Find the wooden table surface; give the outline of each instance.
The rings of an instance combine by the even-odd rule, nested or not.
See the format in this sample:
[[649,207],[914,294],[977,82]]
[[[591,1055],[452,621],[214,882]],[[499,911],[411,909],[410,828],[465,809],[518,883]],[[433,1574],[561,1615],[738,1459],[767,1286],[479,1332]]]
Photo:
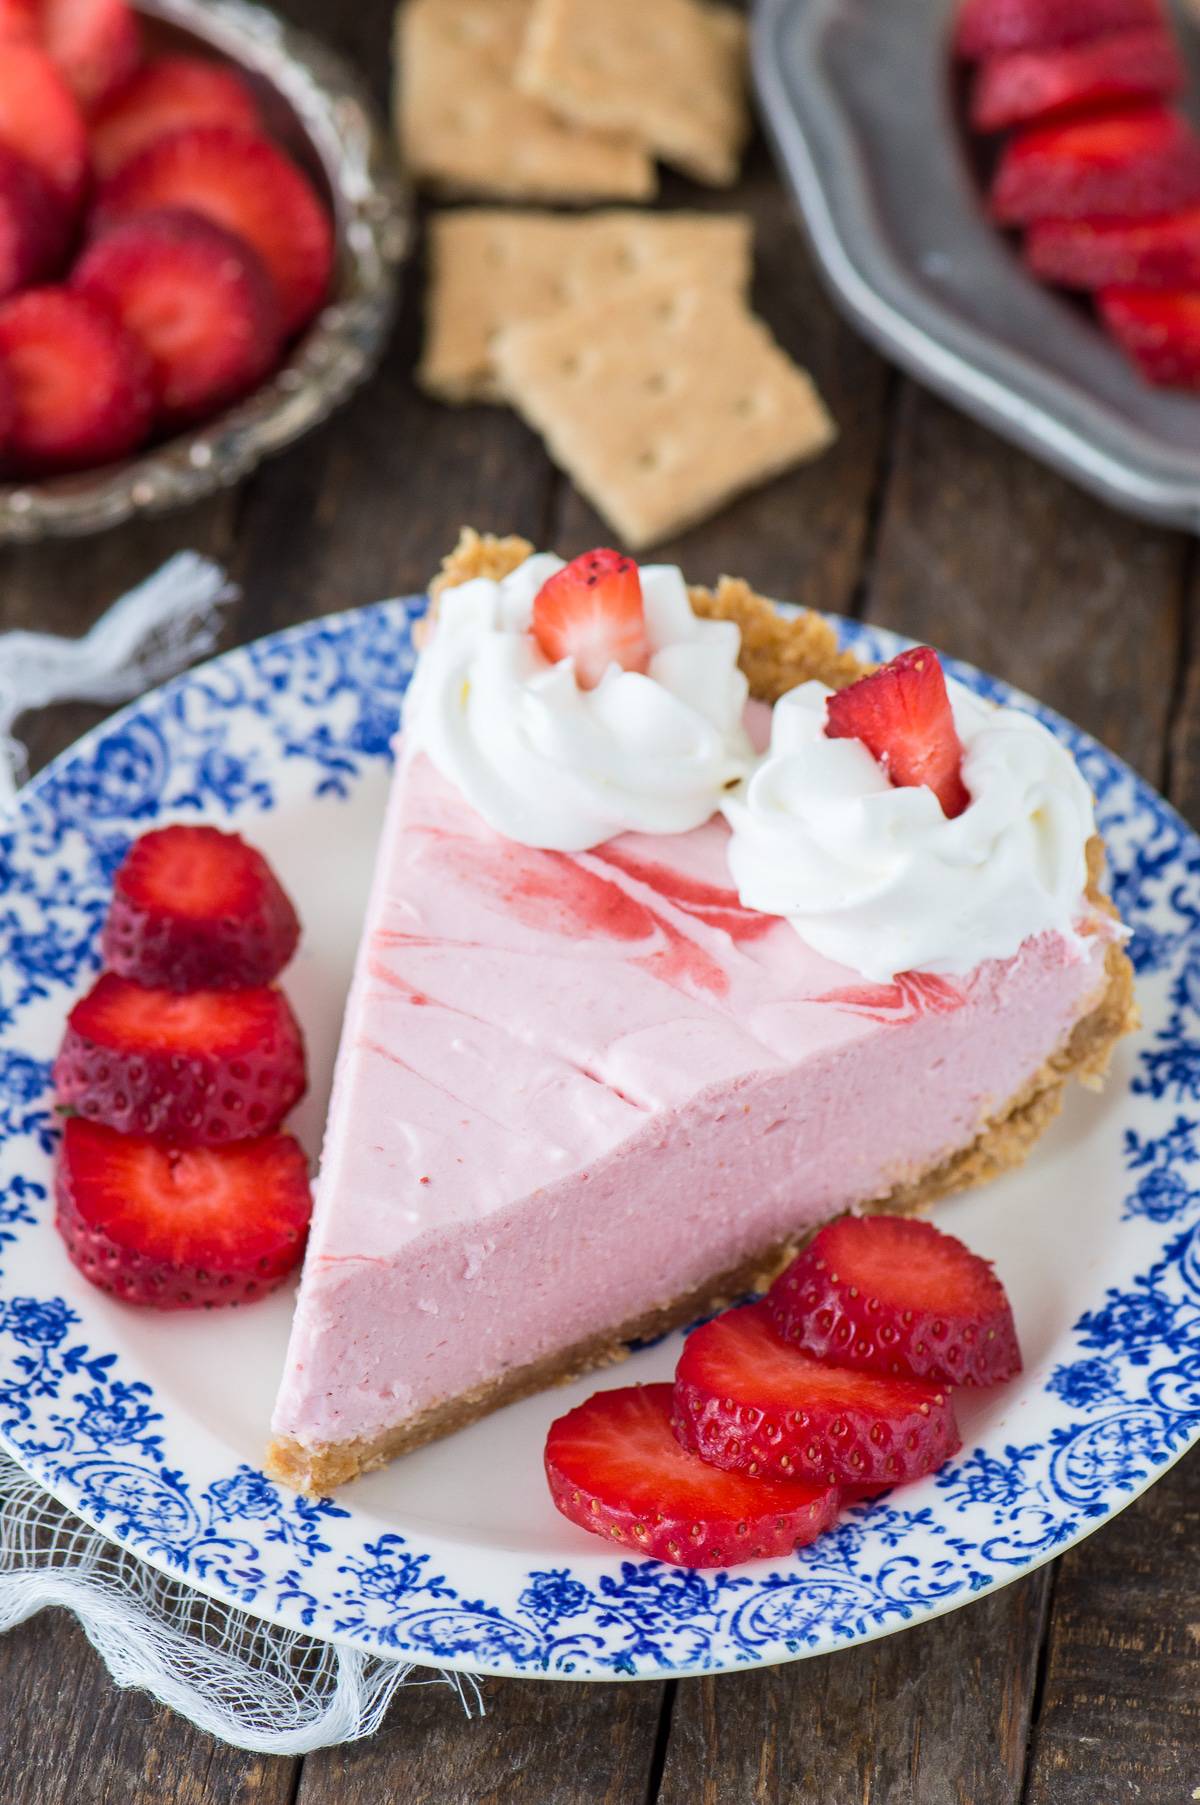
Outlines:
[[[767,1671],[665,1684],[603,1685],[484,1681],[487,1719],[468,1721],[446,1687],[405,1690],[372,1741],[295,1760],[258,1758],[217,1743],[141,1695],[118,1692],[72,1619],[47,1613],[0,1641],[0,1800],[5,1805],[373,1805],[402,1799],[406,1805],[701,1805],[952,1805],[1183,1805],[1200,1796],[1200,1459],[1188,1458],[1101,1532],[1050,1565],[948,1617],[856,1650]],[[819,288],[788,201],[760,144],[732,197],[669,184],[669,203],[748,207],[757,223],[756,303],[788,350],[813,371],[841,427],[837,449],[660,550],[698,581],[738,573],[768,593],[883,623],[948,649],[1030,690],[1096,734],[1200,822],[1200,577],[1193,540],[1120,518],[896,375],[841,322]],[[409,274],[399,330],[382,370],[346,411],[237,490],[192,510],[77,543],[0,553],[0,623],[77,634],[117,595],[178,547],[197,546],[227,563],[245,592],[226,627],[224,644],[386,594],[420,589],[462,523],[518,532],[569,555],[611,537],[513,415],[497,409],[446,410],[417,395],[410,378],[420,327],[420,268]],[[386,90],[388,0],[288,0],[281,10],[339,44]],[[95,722],[99,711],[76,705],[51,711],[26,726],[37,764]]]

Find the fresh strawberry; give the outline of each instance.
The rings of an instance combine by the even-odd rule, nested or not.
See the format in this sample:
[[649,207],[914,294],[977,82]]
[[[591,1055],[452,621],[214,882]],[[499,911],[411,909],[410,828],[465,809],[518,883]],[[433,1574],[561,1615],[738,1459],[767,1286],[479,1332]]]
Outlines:
[[1102,321],[1147,380],[1157,385],[1200,390],[1200,292],[1113,287],[1101,290],[1096,297]]
[[147,436],[153,416],[154,401],[150,370],[140,346],[108,312],[82,296],[60,288],[30,289],[0,304],[0,361],[15,395],[15,416],[8,446],[9,460],[22,475],[98,465],[129,453]]
[[831,738],[856,738],[863,743],[899,788],[926,785],[934,791],[947,817],[960,815],[971,801],[960,774],[963,755],[939,659],[929,647],[920,647],[904,652],[877,671],[829,697],[825,734]]
[[186,993],[144,987],[109,972],[72,1008],[53,1074],[60,1104],[123,1132],[149,1135],[184,1145],[214,1145],[273,1132],[305,1090],[305,1060],[301,1032],[284,995],[274,987]]
[[689,1334],[676,1370],[672,1423],[683,1445],[707,1462],[757,1478],[761,1476],[858,1487],[909,1482],[937,1469],[961,1444],[949,1392],[930,1384],[829,1364],[790,1346],[777,1335],[768,1306],[762,1303],[728,1311]]
[[969,114],[974,128],[985,133],[1056,118],[1106,105],[1132,104],[1169,98],[1183,91],[1186,75],[1180,54],[1169,32],[1158,27],[1112,34],[1080,44],[1040,51],[1018,52],[989,59],[979,68],[972,91]]
[[37,42],[38,36],[37,0],[0,0],[0,42],[19,40]]
[[544,583],[533,604],[532,630],[542,652],[553,663],[572,656],[578,685],[586,690],[595,687],[613,663],[626,670],[645,671],[648,655],[644,610],[638,567],[633,560],[609,549],[597,549],[575,558]]
[[39,26],[43,45],[82,106],[89,111],[113,97],[134,74],[142,58],[141,31],[136,15],[125,0],[39,0]]
[[48,275],[65,242],[66,226],[62,205],[33,164],[0,143],[0,299]]
[[35,165],[72,217],[80,206],[88,176],[88,146],[85,124],[77,102],[50,58],[37,45],[18,41],[4,43],[0,55],[0,141]]
[[991,191],[992,210],[999,222],[1016,225],[1048,219],[1146,217],[1186,207],[1200,199],[1200,138],[1178,114],[1160,106],[1111,112],[1030,130],[1010,141],[1002,153]]
[[329,214],[305,174],[267,138],[223,125],[188,127],[154,141],[122,167],[100,192],[99,219],[106,224],[150,209],[187,208],[198,212],[248,241],[261,257],[278,288],[285,334],[292,335],[312,317],[327,296],[332,266],[333,240]]
[[672,1386],[663,1383],[601,1391],[551,1424],[545,1448],[545,1468],[555,1506],[575,1524],[644,1555],[689,1568],[719,1567],[760,1558],[779,1558],[808,1543],[831,1525],[840,1506],[837,1488],[823,1484],[751,1478],[712,1467],[683,1449],[671,1429]]
[[311,1210],[311,1195],[304,1152],[290,1135],[274,1135],[218,1149],[171,1147],[76,1117],[66,1121],[56,1172],[56,1224],[74,1264],[93,1285],[126,1302],[166,1311],[248,1303],[275,1289],[301,1263]]
[[1166,23],[1160,0],[966,0],[958,13],[954,35],[955,49],[961,57],[973,60],[1003,53],[1043,49],[1098,37],[1104,34]]
[[772,1286],[767,1303],[776,1332],[811,1355],[871,1371],[948,1384],[992,1385],[1007,1380],[1022,1368],[1010,1301],[989,1263],[925,1220],[846,1216],[824,1227]]
[[105,964],[122,976],[144,985],[176,990],[245,988],[269,983],[288,964],[301,932],[295,909],[264,855],[237,836],[210,826],[179,824],[147,833],[133,844],[115,874],[112,901],[101,941]]
[[196,213],[166,210],[135,215],[102,234],[84,255],[71,277],[72,288],[109,308],[146,351],[153,368],[160,421],[172,427],[210,414],[257,386],[276,363],[283,342],[276,288],[251,245]]
[[91,142],[93,162],[98,176],[105,179],[154,141],[186,127],[202,125],[224,125],[250,132],[260,132],[262,124],[258,105],[246,81],[232,68],[204,58],[173,54],[151,60],[92,121]]
[[1176,213],[1145,220],[1052,220],[1035,223],[1025,237],[1024,258],[1031,271],[1043,280],[1066,287],[1094,290],[1112,286],[1163,289],[1200,288],[1200,205]]

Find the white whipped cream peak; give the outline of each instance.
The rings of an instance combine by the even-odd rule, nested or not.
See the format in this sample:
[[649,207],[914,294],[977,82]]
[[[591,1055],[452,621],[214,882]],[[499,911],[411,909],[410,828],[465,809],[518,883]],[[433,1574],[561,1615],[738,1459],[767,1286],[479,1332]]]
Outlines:
[[538,553],[499,582],[481,577],[441,592],[435,630],[419,659],[403,711],[405,755],[423,751],[495,831],[526,845],[561,851],[583,851],[624,832],[683,833],[700,826],[717,811],[730,784],[746,775],[754,755],[742,722],[749,688],[737,664],[741,633],[734,623],[702,621],[693,614],[681,572],[673,565],[640,567],[649,657],[646,672],[625,671],[614,664],[590,691],[578,686],[570,657],[553,664],[543,655],[530,629],[535,597],[545,580],[564,566],[558,556]]
[[1033,935],[1054,930],[1077,947],[1086,881],[1086,843],[1094,831],[1093,798],[1071,755],[1034,717],[1014,707],[995,707],[950,679],[946,684],[964,753],[963,777],[972,801],[963,813],[949,820],[929,787],[896,787],[861,741],[825,738],[827,687],[811,681],[786,694],[774,708],[770,748],[723,807],[732,830],[728,861],[744,906],[786,917],[814,950],[881,983],[908,969],[963,975],[985,960],[1010,958]]

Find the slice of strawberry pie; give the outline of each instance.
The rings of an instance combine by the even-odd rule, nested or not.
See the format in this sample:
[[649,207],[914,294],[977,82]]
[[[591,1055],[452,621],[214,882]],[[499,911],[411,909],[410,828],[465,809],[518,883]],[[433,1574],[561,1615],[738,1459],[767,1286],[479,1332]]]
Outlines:
[[268,1461],[272,1474],[307,1491],[323,1491],[523,1394],[618,1356],[627,1340],[661,1331],[771,1280],[816,1226],[848,1210],[907,1212],[1022,1160],[1073,1076],[1095,1081],[1132,1016],[1129,967],[1113,912],[1095,887],[1101,859],[1088,790],[1067,752],[1027,713],[990,707],[944,679],[936,654],[922,648],[871,674],[842,652],[820,616],[783,618],[739,581],[689,591],[678,570],[594,552],[568,566],[521,543],[466,534],[437,582],[437,617],[414,677],[339,1056],[309,1247]]

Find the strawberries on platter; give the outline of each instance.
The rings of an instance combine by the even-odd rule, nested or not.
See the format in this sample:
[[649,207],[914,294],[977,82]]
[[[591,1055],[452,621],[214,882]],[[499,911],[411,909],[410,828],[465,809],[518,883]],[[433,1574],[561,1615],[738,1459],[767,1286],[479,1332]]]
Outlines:
[[826,737],[860,739],[897,787],[926,786],[933,790],[947,817],[954,818],[966,808],[971,800],[962,778],[962,751],[938,655],[926,646],[902,653],[875,672],[828,698]]
[[559,1418],[551,1427],[545,1447],[545,1471],[556,1507],[574,1523],[637,1553],[693,1568],[717,1567],[751,1559],[781,1557],[812,1540],[833,1523],[840,1502],[835,1486],[757,1478],[715,1468],[684,1449],[671,1431],[672,1387],[665,1383],[605,1390]]
[[14,418],[8,441],[8,458],[24,472],[51,472],[96,466],[129,453],[146,438],[155,406],[150,368],[139,345],[110,313],[83,296],[58,288],[27,289],[0,304],[0,363],[14,396]]
[[532,631],[544,655],[553,662],[573,657],[577,682],[584,690],[595,687],[612,664],[627,670],[645,670],[648,654],[644,609],[639,573],[634,560],[602,547],[575,558],[545,582],[534,601]]
[[137,17],[125,0],[37,0],[38,31],[42,43],[82,106],[88,111],[118,92],[135,72],[142,58],[141,32]]
[[49,56],[37,44],[11,40],[0,47],[0,141],[35,165],[71,216],[82,202],[88,177],[89,159],[86,125],[76,100]]
[[264,855],[238,836],[207,825],[178,824],[147,833],[134,843],[116,873],[112,901],[102,937],[102,952],[109,969],[142,985],[178,990],[233,989],[269,984],[290,960],[299,938],[299,923],[294,907]]
[[65,225],[62,206],[32,163],[0,143],[0,299],[47,276],[61,248]]
[[1181,92],[1186,80],[1182,58],[1169,32],[1161,26],[1121,32],[1054,49],[1017,52],[988,59],[977,71],[970,99],[970,124],[985,133],[1047,120],[1104,106],[1164,100]]
[[283,338],[275,286],[251,245],[197,213],[166,211],[134,215],[101,234],[77,264],[70,283],[76,291],[109,308],[146,351],[153,371],[159,419],[170,426],[201,418],[250,391],[264,379],[276,361]]
[[1150,106],[1111,112],[1029,130],[1008,143],[1001,156],[991,191],[993,215],[1004,224],[1027,224],[1046,219],[1144,217],[1169,212],[1200,200],[1200,140],[1185,119],[1166,107]]
[[1200,388],[1200,291],[1169,291],[1117,287],[1102,289],[1096,297],[1101,317],[1118,343],[1151,383],[1196,390]]
[[306,1080],[302,1035],[285,996],[276,988],[183,992],[145,987],[109,972],[72,1008],[53,1074],[60,1104],[123,1132],[155,1136],[179,1144],[216,1145],[272,1132],[303,1093]]
[[1023,255],[1030,270],[1041,279],[1067,287],[1092,291],[1112,286],[1145,289],[1186,289],[1200,286],[1200,205],[1148,220],[1052,220],[1035,223],[1026,236]]
[[770,1288],[767,1307],[776,1333],[811,1356],[879,1373],[944,1384],[992,1385],[1013,1377],[1022,1365],[1009,1298],[990,1264],[926,1220],[845,1216],[825,1226]]
[[1105,33],[1162,24],[1165,16],[1159,0],[965,0],[955,22],[954,44],[958,56],[972,61],[1004,52],[1038,50],[1097,37]]
[[273,1135],[221,1148],[181,1148],[122,1133],[76,1116],[66,1123],[56,1171],[56,1223],[73,1263],[90,1282],[123,1301],[166,1311],[250,1302],[278,1287],[302,1259],[312,1206],[305,1154],[291,1135]]
[[91,145],[93,162],[98,178],[107,179],[132,157],[157,140],[183,128],[201,125],[224,125],[255,133],[263,129],[258,105],[248,84],[232,67],[190,55],[166,55],[148,62],[91,121]]

